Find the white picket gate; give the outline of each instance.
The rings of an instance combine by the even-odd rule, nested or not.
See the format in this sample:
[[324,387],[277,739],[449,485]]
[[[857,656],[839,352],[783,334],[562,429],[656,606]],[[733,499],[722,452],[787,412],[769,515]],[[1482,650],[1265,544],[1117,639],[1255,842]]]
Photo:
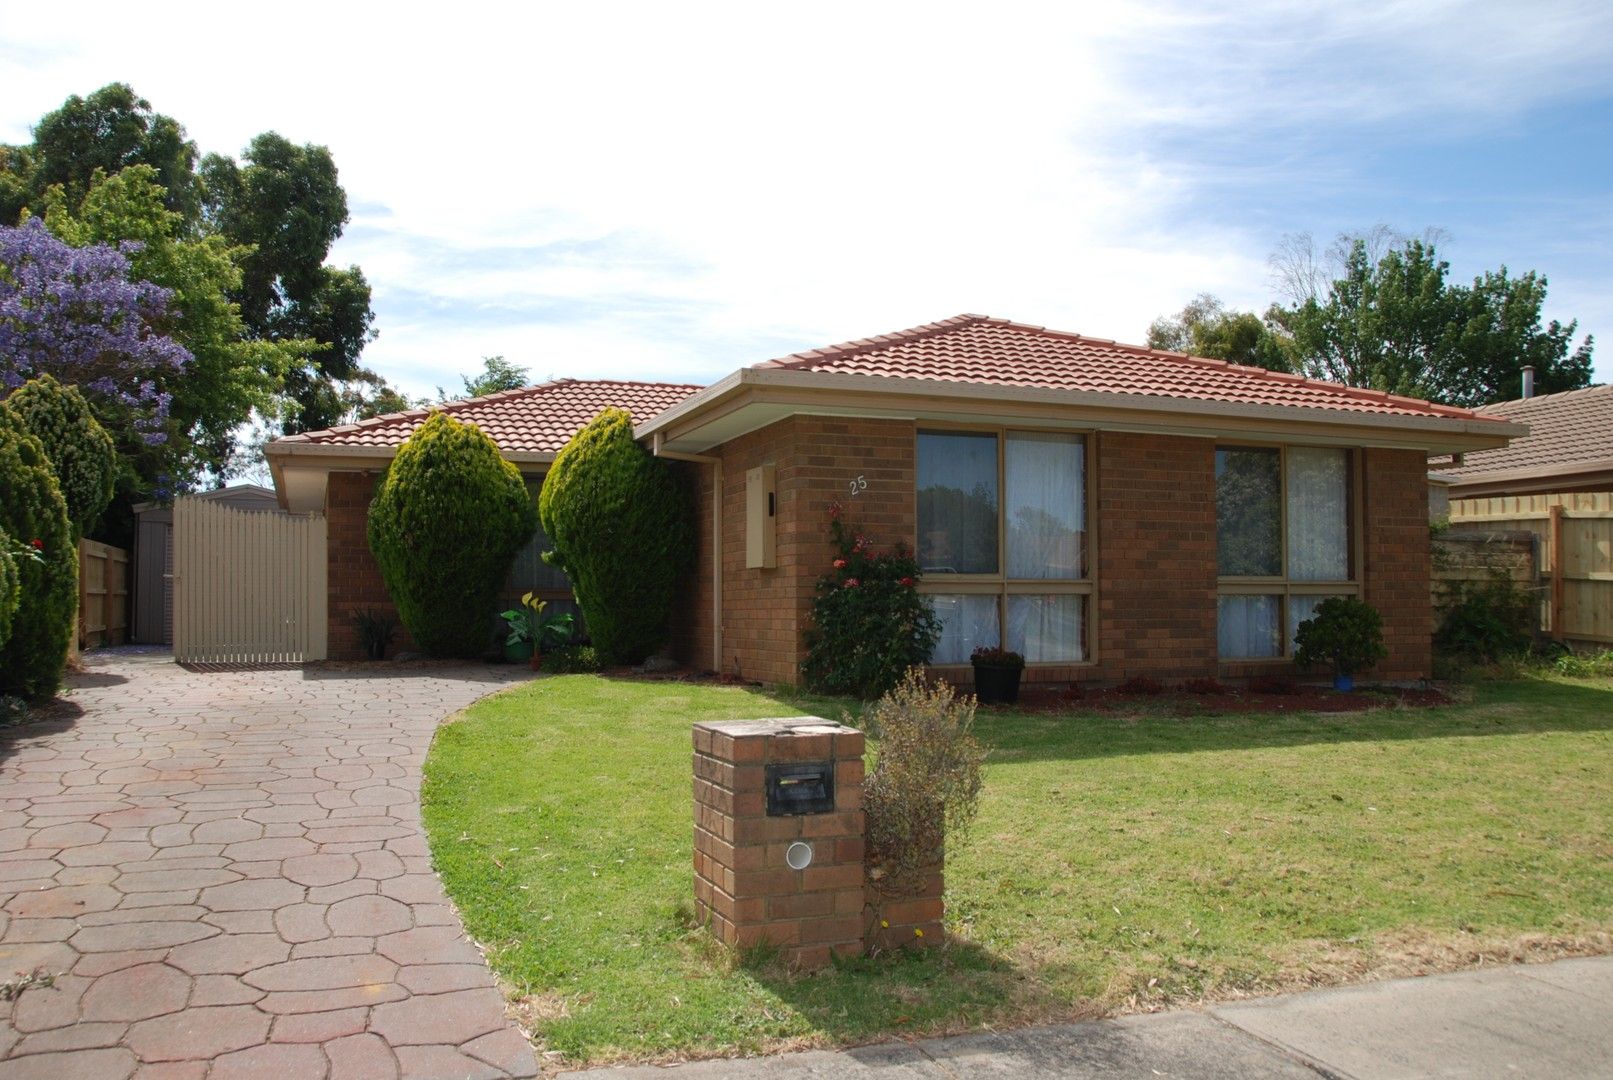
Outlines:
[[326,658],[326,576],[327,526],[323,516],[245,510],[191,496],[175,500],[173,546],[175,659],[183,663],[256,664],[297,663]]

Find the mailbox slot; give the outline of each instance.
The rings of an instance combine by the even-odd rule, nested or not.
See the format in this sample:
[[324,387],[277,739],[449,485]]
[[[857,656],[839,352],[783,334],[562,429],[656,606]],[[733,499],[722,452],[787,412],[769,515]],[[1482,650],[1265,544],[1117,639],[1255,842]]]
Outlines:
[[772,764],[765,766],[766,800],[766,812],[768,816],[786,816],[827,813],[833,812],[835,806],[834,789],[834,762],[809,763]]

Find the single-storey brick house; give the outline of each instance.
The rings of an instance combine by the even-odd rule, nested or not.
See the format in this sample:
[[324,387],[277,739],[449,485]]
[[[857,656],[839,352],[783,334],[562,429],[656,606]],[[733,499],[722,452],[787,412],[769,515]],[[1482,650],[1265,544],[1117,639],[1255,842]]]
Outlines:
[[[1392,679],[1429,674],[1430,567],[1426,472],[1428,455],[1500,447],[1525,428],[1466,410],[972,315],[747,366],[710,386],[564,380],[442,407],[483,428],[534,484],[569,436],[607,405],[629,410],[645,447],[690,471],[697,501],[699,560],[671,629],[675,654],[694,665],[767,682],[796,683],[815,581],[831,559],[826,512],[838,500],[848,521],[881,545],[902,539],[915,549],[944,632],[932,662],[944,674],[963,675],[973,647],[1001,643],[1026,655],[1029,681],[1230,678],[1291,670],[1293,628],[1326,596],[1359,595],[1382,612],[1390,657],[1375,674]],[[418,410],[274,441],[268,451],[278,493],[287,509],[327,514],[330,655],[359,655],[347,612],[389,603],[365,541],[365,515],[377,473],[428,411]],[[535,559],[539,536],[511,574],[513,593],[535,584],[562,601],[566,583]]]

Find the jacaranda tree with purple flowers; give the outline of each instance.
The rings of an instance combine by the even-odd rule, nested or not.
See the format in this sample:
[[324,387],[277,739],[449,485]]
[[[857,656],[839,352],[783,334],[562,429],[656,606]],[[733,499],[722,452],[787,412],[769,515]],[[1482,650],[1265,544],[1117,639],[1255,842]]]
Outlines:
[[151,283],[131,279],[129,257],[137,248],[132,245],[71,247],[54,236],[39,219],[31,219],[16,227],[0,227],[0,386],[8,392],[38,375],[50,374],[63,384],[79,386],[101,423],[116,437],[129,434],[150,445],[166,441],[170,382],[180,374],[192,356],[166,333],[171,291]]

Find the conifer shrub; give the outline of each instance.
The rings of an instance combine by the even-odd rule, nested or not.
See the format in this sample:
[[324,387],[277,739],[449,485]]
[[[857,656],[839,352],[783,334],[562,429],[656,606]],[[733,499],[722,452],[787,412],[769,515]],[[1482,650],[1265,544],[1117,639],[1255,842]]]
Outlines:
[[82,536],[92,528],[112,498],[118,465],[118,456],[112,438],[100,424],[77,387],[62,384],[47,373],[26,382],[4,401],[24,428],[39,439],[57,479],[76,536]]
[[399,617],[420,649],[434,656],[475,658],[487,653],[495,631],[498,593],[515,557],[536,529],[536,512],[517,468],[502,458],[492,440],[478,428],[440,412],[431,416],[403,444],[378,484],[368,515],[368,541]]
[[582,429],[561,449],[545,479],[538,501],[542,525],[554,548],[543,557],[568,576],[600,664],[639,664],[664,642],[677,587],[692,563],[694,543],[689,493],[666,466],[634,441],[631,416],[622,409],[608,408]]
[[0,647],[0,695],[40,700],[50,697],[58,689],[65,666],[77,603],[78,579],[77,550],[65,502],[42,444],[22,426],[10,409],[0,405],[0,529],[35,554],[15,559],[20,601],[12,617],[9,635]]
[[4,645],[9,636],[13,618],[20,600],[20,585],[18,557],[24,553],[16,549],[17,542],[6,533],[0,529],[0,648]]

